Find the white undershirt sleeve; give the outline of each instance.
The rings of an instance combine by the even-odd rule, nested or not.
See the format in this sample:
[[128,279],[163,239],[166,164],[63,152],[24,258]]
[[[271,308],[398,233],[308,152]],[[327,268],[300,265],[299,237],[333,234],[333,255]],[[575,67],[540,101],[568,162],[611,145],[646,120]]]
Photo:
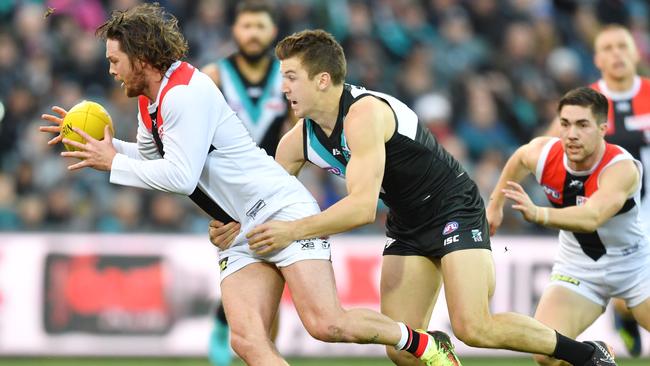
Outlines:
[[136,159],[141,159],[141,156],[138,151],[138,147],[136,143],[123,141],[113,137],[112,141],[113,145],[118,153],[126,155],[131,158]]

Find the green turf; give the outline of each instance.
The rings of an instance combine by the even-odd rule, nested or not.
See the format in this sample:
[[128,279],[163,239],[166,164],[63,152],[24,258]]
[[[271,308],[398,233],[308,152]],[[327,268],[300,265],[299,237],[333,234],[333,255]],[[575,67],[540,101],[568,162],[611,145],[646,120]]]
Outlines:
[[[4,358],[0,357],[0,366],[211,366],[206,360],[195,358],[123,358]],[[290,359],[289,363],[294,366],[392,366],[390,362],[384,359],[350,358],[334,358],[330,359]],[[536,366],[530,359],[501,358],[462,358],[463,366]],[[624,359],[618,360],[618,366],[650,366],[650,358],[644,359]],[[240,361],[235,361],[232,366],[241,366],[245,364]]]

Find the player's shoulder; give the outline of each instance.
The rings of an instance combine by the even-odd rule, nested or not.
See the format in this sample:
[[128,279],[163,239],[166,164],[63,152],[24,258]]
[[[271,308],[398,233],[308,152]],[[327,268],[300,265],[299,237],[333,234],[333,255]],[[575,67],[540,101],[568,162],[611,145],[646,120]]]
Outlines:
[[203,66],[200,70],[200,71],[211,79],[214,84],[218,85],[220,81],[220,72],[219,68],[218,61],[216,62],[212,62]]
[[560,141],[560,139],[556,137],[550,136],[539,136],[532,139],[528,142],[527,146],[532,149],[540,149],[547,145],[547,144]]
[[282,136],[281,140],[290,141],[302,141],[303,137],[303,131],[305,122],[303,118],[301,118],[293,125],[294,126]]
[[644,98],[648,96],[650,92],[650,78],[641,76],[639,77],[640,81],[640,94],[644,94]]
[[189,83],[176,85],[168,90],[164,98],[163,103],[164,105],[163,110],[171,108],[187,108],[188,105],[195,105],[198,103],[204,103],[208,101],[211,103],[218,104],[221,98],[218,97],[219,93],[218,89],[208,76],[200,72],[195,72]]
[[219,67],[217,62],[211,62],[201,67],[200,70],[202,72],[209,75],[212,73],[219,73]]
[[637,162],[629,156],[624,156],[619,154],[619,159],[615,158],[606,163],[599,175],[599,181],[601,182],[608,181],[613,182],[615,186],[625,188],[628,192],[630,194],[636,190],[641,179],[640,163]]
[[609,164],[617,164],[620,162],[626,162],[622,165],[633,166],[637,164],[636,158],[628,151],[624,147],[615,144],[607,143],[606,146],[603,161],[605,161]]
[[392,111],[389,104],[385,101],[372,94],[369,93],[359,96],[349,108],[348,112],[345,117],[346,120],[350,119],[371,120],[384,113],[392,113]]
[[532,167],[536,166],[538,161],[542,156],[542,152],[550,145],[560,140],[556,137],[544,136],[533,138],[533,139],[526,144],[521,146],[518,152],[520,154],[521,158],[526,164],[527,166]]

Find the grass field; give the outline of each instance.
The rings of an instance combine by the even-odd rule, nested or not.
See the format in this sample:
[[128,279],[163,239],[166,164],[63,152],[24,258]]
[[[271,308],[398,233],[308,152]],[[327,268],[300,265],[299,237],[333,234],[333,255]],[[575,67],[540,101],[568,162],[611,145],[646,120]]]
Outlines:
[[[5,366],[211,366],[206,360],[193,358],[176,358],[172,359],[166,358],[155,359],[149,358],[130,358],[126,359],[116,358],[111,359],[105,358],[0,358],[0,365]],[[337,358],[329,359],[290,359],[289,363],[293,366],[390,366],[393,364],[384,359],[375,359],[353,358],[347,359]],[[502,358],[465,358],[461,360],[464,366],[536,366],[530,359]],[[650,366],[650,359],[644,359],[622,359],[618,362],[618,366]],[[243,366],[242,362],[237,361],[231,366]]]

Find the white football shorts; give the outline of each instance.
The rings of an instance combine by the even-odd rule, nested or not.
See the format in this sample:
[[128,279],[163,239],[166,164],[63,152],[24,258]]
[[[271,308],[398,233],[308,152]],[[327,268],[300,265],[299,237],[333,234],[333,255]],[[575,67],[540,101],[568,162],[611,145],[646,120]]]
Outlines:
[[[241,245],[238,245],[219,252],[220,277],[221,281],[229,275],[241,269],[250,264],[261,262],[273,263],[279,268],[288,266],[296,262],[304,260],[331,260],[331,253],[329,240],[318,238],[298,240],[294,242],[282,250],[265,255],[259,255],[251,251],[247,242]],[[316,203],[298,203],[288,206],[273,214],[267,221],[273,220],[290,221],[299,219],[320,213],[320,209]]]
[[559,285],[567,288],[587,298],[595,303],[605,307],[612,297],[624,299],[629,308],[637,306],[650,297],[650,248],[647,244],[631,250],[625,255],[611,255],[607,254],[598,260],[596,269],[593,265],[586,269],[584,266],[576,265],[574,261],[564,258],[554,264],[549,285]]

